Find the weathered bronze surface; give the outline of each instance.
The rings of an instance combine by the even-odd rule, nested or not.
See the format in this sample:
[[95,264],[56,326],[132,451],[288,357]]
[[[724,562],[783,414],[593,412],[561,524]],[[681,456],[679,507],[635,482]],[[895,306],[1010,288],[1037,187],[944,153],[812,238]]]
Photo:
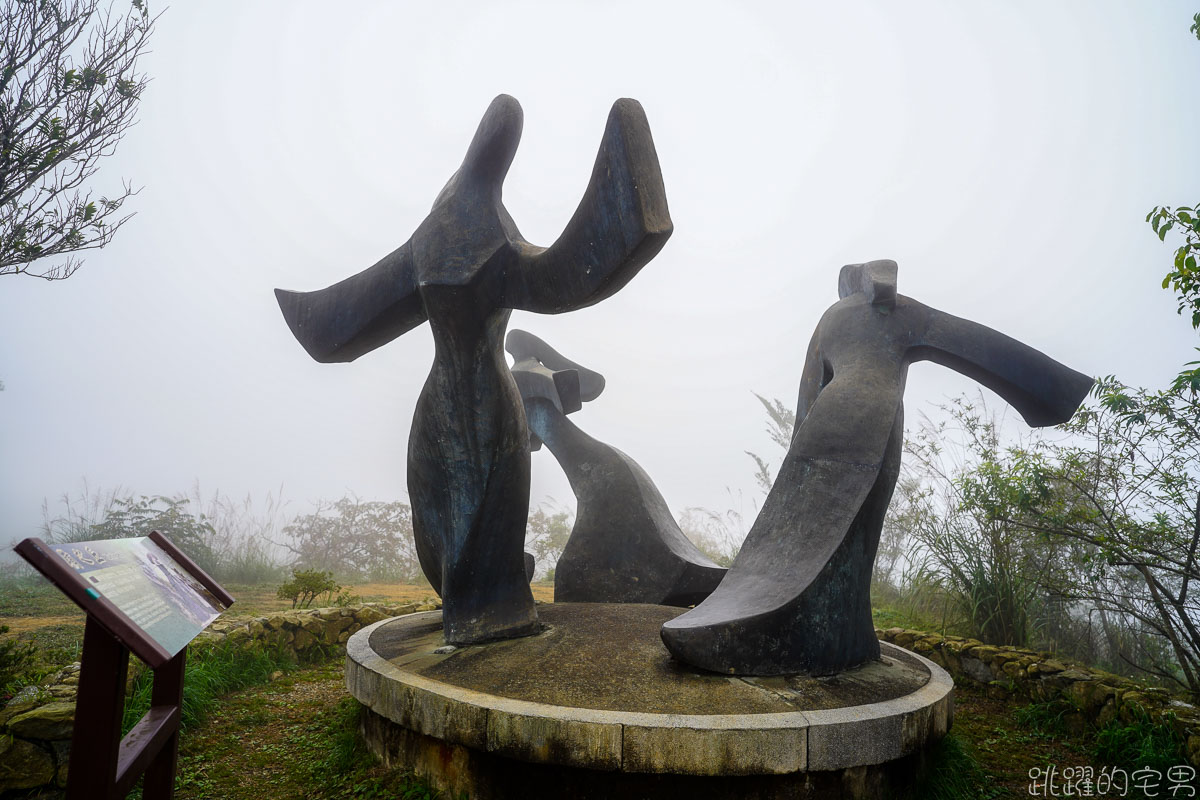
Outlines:
[[568,360],[535,335],[518,329],[510,332],[505,346],[515,359],[512,370],[524,400],[528,424],[538,447],[544,440],[566,474],[577,499],[577,511],[572,533],[555,568],[555,602],[645,603],[688,607],[702,601],[717,585],[727,571],[710,560],[682,533],[663,497],[645,471],[625,453],[584,433],[566,416],[599,395],[604,387],[604,376]]
[[722,583],[701,605],[662,626],[662,639],[674,656],[688,663],[722,673],[761,675],[838,673],[880,656],[871,618],[869,583],[885,513],[898,475],[903,435],[903,393],[909,363],[930,360],[978,380],[1014,406],[1032,427],[1046,426],[1068,421],[1092,386],[1092,379],[993,329],[950,315],[896,294],[896,264],[891,260],[844,266],[839,279],[840,300],[823,315],[811,340],[801,380],[794,436],[780,472],[739,554]]
[[433,209],[405,244],[367,270],[320,291],[304,293],[275,290],[286,320],[302,345],[319,362],[351,361],[428,320],[436,346],[435,360],[416,406],[408,448],[408,479],[418,555],[425,574],[443,599],[446,640],[461,643],[533,634],[539,629],[523,553],[529,489],[529,441],[520,396],[501,349],[511,308],[557,314],[597,303],[619,290],[661,249],[672,230],[658,161],[644,112],[636,100],[619,99],[612,108],[587,192],[559,239],[548,249],[525,242],[502,203],[502,186],[520,139],[523,115],[517,100],[502,94],[488,107],[463,162],[434,202]]

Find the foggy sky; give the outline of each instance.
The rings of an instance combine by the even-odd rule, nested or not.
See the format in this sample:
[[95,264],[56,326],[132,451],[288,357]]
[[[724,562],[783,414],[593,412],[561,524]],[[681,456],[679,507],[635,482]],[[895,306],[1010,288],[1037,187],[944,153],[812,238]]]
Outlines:
[[[676,231],[659,256],[617,295],[591,308],[554,317],[515,312],[511,322],[607,377],[607,391],[571,419],[640,462],[677,512],[687,506],[728,507],[740,491],[747,516],[759,499],[746,449],[778,459],[752,391],[794,404],[806,345],[846,263],[891,257],[899,263],[899,291],[936,308],[992,326],[1089,375],[1115,374],[1131,385],[1165,387],[1200,342],[1160,283],[1174,252],[1143,221],[1154,204],[1193,204],[1200,181],[1196,93],[1200,45],[1188,31],[1195,2],[797,3],[330,3],[261,1],[177,3],[163,14],[143,65],[152,78],[136,125],[93,182],[99,192],[116,192],[123,177],[144,189],[126,205],[138,215],[66,282],[0,277],[0,542],[37,534],[42,502],[91,486],[137,494],[212,493],[261,496],[280,487],[294,514],[350,492],[382,501],[406,497],[405,451],[414,403],[432,362],[432,338],[425,325],[350,364],[316,364],[283,323],[272,289],[319,289],[369,266],[408,239],[461,159],[479,119],[495,94],[511,93],[526,111],[523,139],[505,184],[504,202],[526,239],[548,246],[571,216],[587,183],[610,106],[618,97],[636,97],[647,110]],[[921,363],[911,370],[906,398],[910,420],[976,384],[943,368]],[[569,485],[547,451],[534,454],[532,499],[574,505]]]

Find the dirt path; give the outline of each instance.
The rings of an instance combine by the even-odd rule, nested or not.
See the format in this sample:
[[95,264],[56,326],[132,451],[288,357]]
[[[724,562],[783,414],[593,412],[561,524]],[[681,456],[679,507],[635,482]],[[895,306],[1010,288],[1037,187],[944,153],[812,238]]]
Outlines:
[[62,626],[76,626],[82,630],[85,620],[85,614],[81,611],[77,614],[57,616],[43,616],[5,617],[2,622],[10,628],[10,635],[16,635],[23,632],[39,630],[43,628]]

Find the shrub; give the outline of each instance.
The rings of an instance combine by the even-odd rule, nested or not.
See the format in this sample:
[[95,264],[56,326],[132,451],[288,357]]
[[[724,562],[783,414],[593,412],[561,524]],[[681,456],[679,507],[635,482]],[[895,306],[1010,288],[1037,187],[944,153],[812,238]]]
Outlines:
[[159,531],[207,572],[215,572],[217,557],[211,546],[217,532],[204,514],[193,515],[189,508],[189,499],[185,497],[141,496],[137,498],[116,499],[102,522],[91,525],[87,535],[93,539],[114,539],[135,536],[147,536],[153,531]]
[[[313,570],[292,570],[292,580],[280,586],[277,591],[277,598],[292,600],[292,607],[308,608],[317,597],[324,594],[331,598],[336,593],[340,593],[342,588],[334,582],[332,573]],[[351,601],[351,596],[338,594],[339,605],[348,605]]]

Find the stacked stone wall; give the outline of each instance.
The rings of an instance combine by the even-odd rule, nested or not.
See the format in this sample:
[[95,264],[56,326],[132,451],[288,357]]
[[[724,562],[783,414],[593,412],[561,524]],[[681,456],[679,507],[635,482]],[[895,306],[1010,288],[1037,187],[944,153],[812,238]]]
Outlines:
[[1144,719],[1173,727],[1185,743],[1188,759],[1193,766],[1200,767],[1200,708],[1170,696],[1165,689],[1148,687],[1133,680],[1059,659],[1052,654],[1024,649],[986,645],[978,640],[898,628],[875,631],[880,639],[910,650],[945,668],[959,685],[966,684],[984,688],[992,698],[1007,701],[1065,702],[1064,720],[1076,731],[1107,724],[1114,720],[1130,723]]
[[[51,676],[42,685],[25,689],[0,710],[0,798],[22,795],[28,790],[65,788],[80,666],[75,662]],[[250,619],[219,619],[188,646],[193,650],[225,644],[249,648],[269,646],[303,663],[330,656],[340,649],[354,632],[379,620],[440,607],[433,600],[420,603],[396,604],[368,604],[339,608],[292,610]],[[135,659],[131,659],[131,680],[142,664]]]

